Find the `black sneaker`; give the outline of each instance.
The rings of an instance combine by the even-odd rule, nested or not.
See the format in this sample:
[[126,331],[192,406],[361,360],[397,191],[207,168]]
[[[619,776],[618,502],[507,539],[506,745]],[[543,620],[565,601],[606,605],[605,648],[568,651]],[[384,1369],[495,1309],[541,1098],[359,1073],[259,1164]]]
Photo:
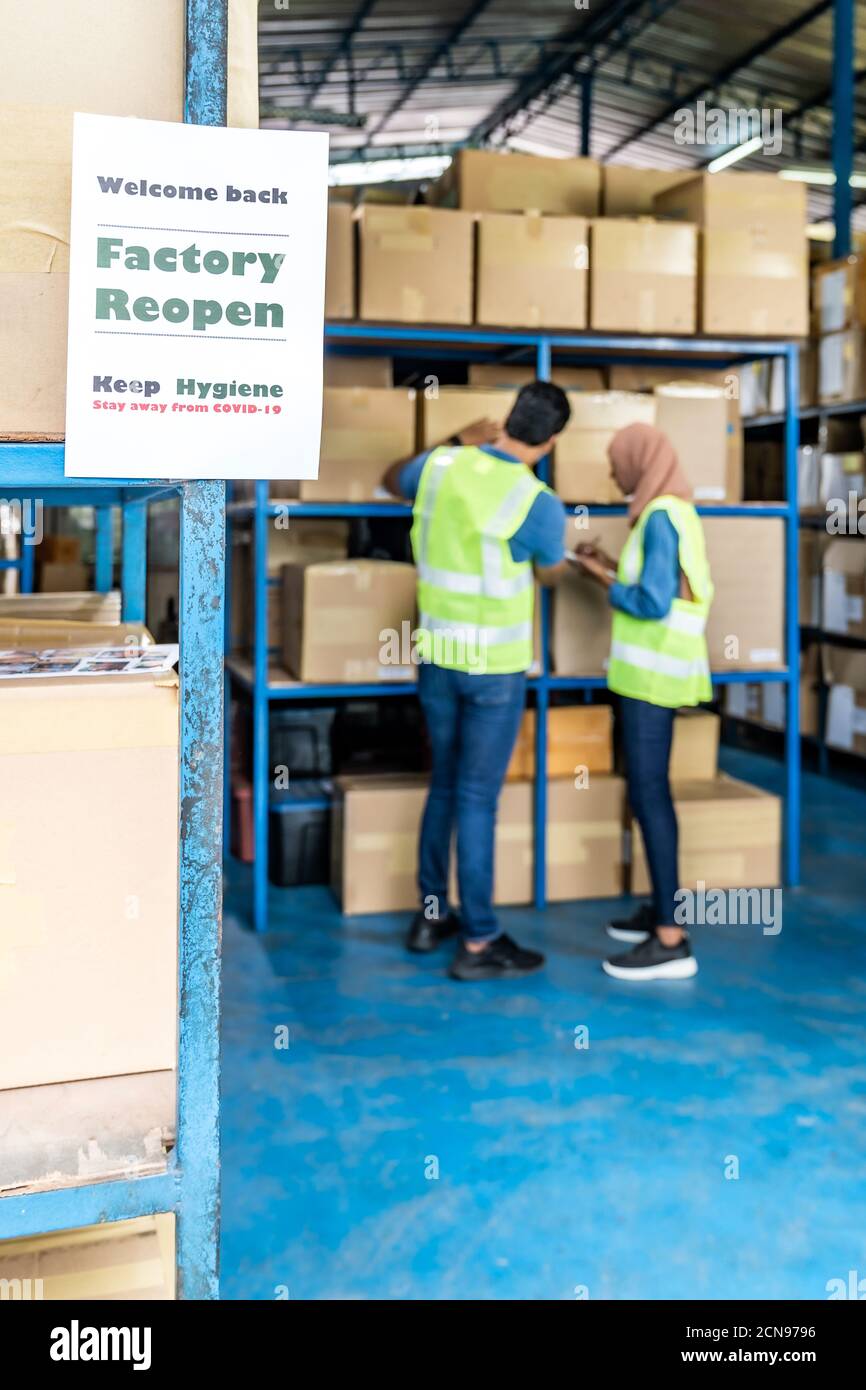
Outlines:
[[647,940],[652,934],[657,923],[654,907],[651,903],[645,903],[630,918],[626,919],[613,920],[606,925],[606,932],[613,939],[629,943],[639,944]]
[[503,932],[481,951],[473,952],[468,950],[465,943],[461,943],[449,970],[450,977],[460,980],[485,980],[515,978],[532,973],[544,965],[544,956],[538,952],[522,948]]
[[460,932],[462,924],[459,917],[450,911],[444,919],[428,919],[422,910],[414,915],[406,940],[406,946],[409,951],[417,953],[427,953],[436,949],[446,941]]
[[654,933],[647,940],[637,945],[627,952],[604,961],[601,966],[608,975],[621,980],[679,980],[692,977],[697,973],[698,967],[687,936],[676,947],[665,947]]

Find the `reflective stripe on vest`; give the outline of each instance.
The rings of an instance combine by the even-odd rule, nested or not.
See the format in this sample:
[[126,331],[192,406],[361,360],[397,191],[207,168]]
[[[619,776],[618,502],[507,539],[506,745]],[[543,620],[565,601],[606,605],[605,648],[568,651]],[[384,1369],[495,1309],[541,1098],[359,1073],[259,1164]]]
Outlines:
[[656,510],[664,510],[677,531],[679,564],[689,583],[693,599],[674,598],[669,614],[659,620],[639,618],[614,608],[608,686],[617,693],[667,707],[696,704],[713,696],[705,634],[705,630],[713,589],[705,552],[700,521],[693,506],[680,498],[664,497],[653,500],[641,515],[623,550],[618,567],[618,581],[627,584],[639,583],[644,565],[644,533],[648,519]]
[[509,673],[528,669],[532,662],[534,586],[531,562],[515,561],[508,543],[527,516],[536,496],[545,488],[526,466],[474,447],[434,450],[423,467],[413,512],[412,543],[419,584],[419,650],[423,658],[453,669],[476,672]]

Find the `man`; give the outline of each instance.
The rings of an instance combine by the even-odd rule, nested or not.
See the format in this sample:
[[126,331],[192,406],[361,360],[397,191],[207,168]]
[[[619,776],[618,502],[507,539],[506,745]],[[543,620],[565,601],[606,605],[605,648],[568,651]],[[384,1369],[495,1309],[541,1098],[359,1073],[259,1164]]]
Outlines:
[[[564,554],[565,510],[557,496],[536,478],[531,469],[552,449],[571,412],[564,391],[549,382],[535,382],[522,388],[504,426],[481,420],[445,445],[388,470],[383,483],[391,492],[413,502],[412,546],[418,573],[419,638],[419,695],[432,747],[432,772],[419,845],[419,888],[422,906],[411,923],[407,949],[427,953],[458,933],[462,938],[449,973],[459,981],[521,977],[543,966],[542,954],[522,948],[500,930],[492,903],[497,802],[523,714],[527,671],[533,660],[534,580],[553,585],[567,572]],[[447,893],[450,846],[455,832],[460,916],[448,910]]]

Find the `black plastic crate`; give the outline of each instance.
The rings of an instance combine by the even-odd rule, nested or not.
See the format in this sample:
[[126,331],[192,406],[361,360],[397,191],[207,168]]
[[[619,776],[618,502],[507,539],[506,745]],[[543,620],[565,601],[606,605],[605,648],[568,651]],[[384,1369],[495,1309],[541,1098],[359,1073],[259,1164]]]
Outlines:
[[330,845],[332,784],[327,780],[311,779],[294,785],[284,793],[277,794],[271,799],[269,821],[268,873],[270,881],[281,887],[328,883],[330,874]]
[[270,764],[272,769],[287,767],[291,779],[329,777],[333,771],[331,739],[336,710],[334,706],[285,707],[272,705],[269,712],[270,748]]

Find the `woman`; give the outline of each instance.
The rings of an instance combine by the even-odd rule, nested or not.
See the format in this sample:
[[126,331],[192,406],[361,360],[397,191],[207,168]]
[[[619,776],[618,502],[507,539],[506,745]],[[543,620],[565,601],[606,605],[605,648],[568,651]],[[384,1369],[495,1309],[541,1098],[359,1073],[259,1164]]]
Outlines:
[[642,831],[654,898],[627,921],[610,923],[608,933],[615,938],[636,943],[630,951],[603,962],[606,973],[623,980],[688,978],[698,972],[687,933],[678,920],[678,826],[668,777],[675,710],[713,698],[704,630],[713,592],[700,519],[691,501],[691,489],[670,441],[660,430],[645,424],[633,424],[616,433],[608,449],[612,475],[629,502],[630,534],[617,564],[594,546],[578,546],[577,559],[582,570],[607,589],[614,612],[607,686],[620,696],[620,718],[630,804]]

